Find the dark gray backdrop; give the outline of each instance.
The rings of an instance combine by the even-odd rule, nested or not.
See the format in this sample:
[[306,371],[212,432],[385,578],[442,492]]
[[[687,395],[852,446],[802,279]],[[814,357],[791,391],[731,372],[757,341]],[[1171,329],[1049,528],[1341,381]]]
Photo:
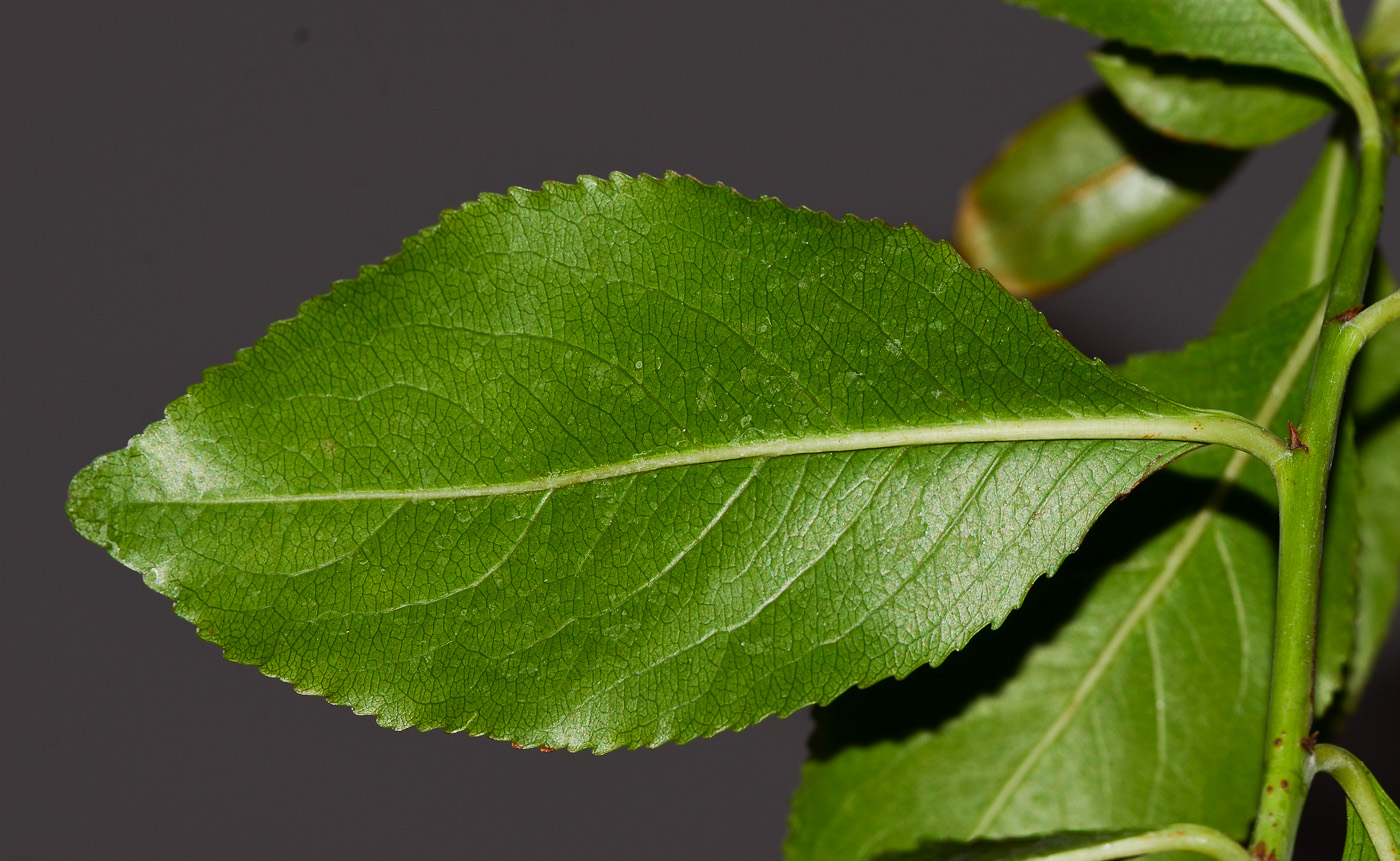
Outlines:
[[[1007,135],[1048,106],[1092,84],[1086,35],[990,0],[710,0],[706,2],[49,3],[8,10],[0,43],[0,258],[4,425],[0,654],[4,733],[0,786],[0,853],[12,857],[372,857],[385,854],[474,858],[776,858],[810,723],[806,713],[687,746],[607,755],[524,752],[484,738],[393,732],[224,660],[134,575],[71,533],[61,510],[68,478],[95,455],[120,447],[211,364],[223,363],[310,296],[397,249],[399,240],[477,193],[594,173],[679,171],[815,208],[917,224],[933,237],[947,235],[958,189]],[[1055,324],[1086,351],[1115,361],[1129,350],[1172,347],[1204,333],[1234,280],[1302,181],[1320,138],[1319,129],[1256,156],[1208,212],[1044,306]],[[1368,703],[1346,738],[1392,787],[1400,786],[1400,753],[1393,738],[1400,655],[1392,648]]]

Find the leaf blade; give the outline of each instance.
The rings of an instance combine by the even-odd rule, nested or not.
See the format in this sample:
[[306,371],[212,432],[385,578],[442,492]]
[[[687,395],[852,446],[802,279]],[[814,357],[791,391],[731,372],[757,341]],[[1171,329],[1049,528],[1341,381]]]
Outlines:
[[[983,693],[964,710],[939,724],[866,745],[851,744],[808,764],[795,802],[787,849],[792,859],[855,859],[912,847],[921,841],[1011,837],[1055,831],[1158,827],[1173,821],[1199,821],[1242,839],[1252,818],[1262,760],[1272,623],[1274,549],[1267,498],[1268,474],[1204,450],[1181,460],[1129,498],[1121,517],[1097,533],[1107,546],[1089,555],[1074,577],[1098,577],[1063,625],[1039,641],[1002,687]],[[1207,402],[1266,401],[1272,379],[1291,370],[1286,348],[1312,327],[1323,296],[1316,291],[1296,298],[1257,328],[1195,344],[1185,352],[1138,358],[1126,369],[1131,377],[1191,390]],[[1169,524],[1143,538],[1146,524]],[[1234,475],[1213,490],[1210,479]],[[1240,493],[1221,495],[1238,482]],[[1118,548],[1115,540],[1142,541]]]
[[1148,52],[1111,46],[1089,56],[1106,85],[1133,115],[1155,130],[1170,137],[1231,148],[1247,149],[1272,144],[1303,130],[1335,109],[1335,101],[1327,90],[1308,80],[1268,69],[1153,55]]
[[1071,100],[1036,120],[1007,145],[963,193],[955,223],[954,243],[973,265],[988,268],[1013,294],[1035,296],[1076,280],[1121,251],[1153,238],[1196,210],[1227,179],[1239,162],[1240,153],[1167,140],[1140,125],[1107,92],[1097,91],[1084,98]]
[[480,200],[405,243],[405,252],[314,301],[169,408],[167,419],[75,478],[69,510],[79,530],[137,569],[228,655],[395,726],[444,727],[550,747],[609,749],[693,738],[783,712],[944,656],[1018,604],[1031,582],[1057,565],[1108,502],[1191,445],[1157,440],[967,440],[936,446],[905,438],[841,448],[830,441],[941,428],[950,433],[1022,422],[1197,422],[1201,415],[1151,394],[1072,351],[1034,311],[913,230],[789,209],[681,178],[616,177]]
[[1338,75],[1362,75],[1344,23],[1333,12],[1327,0],[1010,0],[1013,4],[1030,7],[1045,15],[1086,29],[1100,36],[1161,53],[1220,60],[1243,65],[1272,67],[1313,78],[1343,91]]
[[[1264,711],[1221,713],[1229,705],[1267,700],[1275,571],[1273,487],[1269,474],[1254,464],[1233,463],[1228,452],[1206,449],[1181,459],[1127,501],[1122,523],[1106,522],[1090,536],[1072,576],[1099,575],[1098,585],[1054,614],[1037,607],[1043,617],[1062,620],[1062,627],[1033,633],[1023,663],[1003,667],[1005,685],[988,688],[982,672],[949,676],[948,689],[907,694],[919,719],[895,727],[857,728],[858,705],[844,707],[841,699],[819,715],[816,759],[808,763],[795,802],[787,847],[790,859],[856,859],[930,840],[966,840],[975,835],[1012,836],[1067,830],[1155,827],[1171,821],[1202,821],[1243,840],[1254,812],[1262,769]],[[1211,337],[1177,353],[1134,357],[1124,372],[1152,388],[1281,424],[1300,408],[1326,291],[1314,274],[1331,266],[1350,205],[1345,143],[1333,140],[1290,213],[1280,222]],[[1187,652],[1176,659],[1184,682],[1164,687],[1144,629],[1119,640],[1134,647],[1098,676],[1115,679],[1106,692],[1083,682],[1131,611],[1131,594],[1147,596],[1154,573],[1163,577],[1158,601],[1138,618],[1176,626],[1177,640],[1196,644],[1213,631],[1221,641],[1204,657]],[[984,829],[982,821],[1002,788],[973,783],[964,773],[1017,777],[1025,803],[1008,806],[1012,812]],[[1133,777],[1151,762],[1172,761],[1181,792],[1165,792]],[[1018,767],[1036,747],[1020,739],[1027,723],[1039,728],[1041,757],[1063,750],[1066,762],[1024,770]],[[1221,505],[1206,490],[1172,491],[1181,481],[1219,481],[1238,488]],[[1163,689],[1192,700],[1164,711],[1156,705]],[[1057,710],[1076,701],[1077,718],[1065,723]],[[1033,623],[1014,613],[1006,627],[1013,632]],[[1139,709],[1115,716],[1115,702],[1139,702]],[[930,687],[949,669],[947,664],[926,674]],[[1234,678],[1223,678],[1221,666],[1242,668]],[[944,712],[932,705],[948,697],[955,704]],[[1202,632],[1192,631],[1183,623],[1201,618]],[[1146,509],[1140,523],[1130,513],[1136,504]],[[1228,774],[1216,774],[1221,760],[1233,763]],[[1200,787],[1212,788],[1219,795],[1205,801]],[[1153,523],[1170,524],[1165,534],[1150,530]],[[976,740],[1002,738],[991,750]],[[1238,765],[1256,761],[1252,774]]]

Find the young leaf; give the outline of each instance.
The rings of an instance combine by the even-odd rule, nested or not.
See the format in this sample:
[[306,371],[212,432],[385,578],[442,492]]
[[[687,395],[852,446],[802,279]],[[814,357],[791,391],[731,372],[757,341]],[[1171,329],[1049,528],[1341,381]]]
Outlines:
[[1100,91],[1057,107],[1024,130],[964,192],[955,223],[954,243],[973,265],[988,268],[1013,294],[1034,296],[1078,279],[1121,250],[1136,245],[1169,228],[1200,206],[1239,164],[1240,153],[1168,140],[1154,133],[1127,114],[1110,94]]
[[1400,53],[1400,0],[1375,0],[1360,39],[1359,46],[1363,55],[1369,60],[1382,63]]
[[1110,46],[1089,56],[1103,80],[1127,110],[1152,129],[1173,138],[1243,149],[1269,145],[1299,132],[1336,109],[1336,102],[1327,89],[1311,80],[1272,69],[1157,55],[1137,49]]
[[[1344,130],[1338,127],[1329,138],[1314,170],[1242,280],[1214,328],[1217,333],[1236,332],[1264,314],[1325,281],[1335,265],[1354,204],[1356,172]],[[1325,712],[1344,683],[1358,645],[1355,627],[1359,604],[1359,556],[1361,552],[1361,466],[1349,420],[1344,422],[1332,473],[1326,526],[1315,671],[1315,711]]]
[[1252,326],[1263,312],[1291,299],[1326,279],[1335,266],[1354,204],[1356,185],[1356,172],[1345,136],[1335,129],[1317,164],[1297,198],[1280,221],[1236,289],[1229,303],[1217,321],[1214,331],[1220,333],[1236,331]]
[[[1400,591],[1400,456],[1400,414],[1400,381],[1394,371],[1400,364],[1400,329],[1392,326],[1374,336],[1359,356],[1353,374],[1353,405],[1358,427],[1360,489],[1358,508],[1361,546],[1358,561],[1358,605],[1354,654],[1349,662],[1345,710],[1353,711],[1372,672],[1390,626]],[[1374,269],[1373,290],[1369,298],[1374,301],[1394,291],[1395,284],[1388,267],[1378,262]]]
[[[1087,597],[1065,601],[1073,615],[1019,662],[1001,687],[987,687],[986,669],[974,674],[971,704],[950,716],[931,704],[970,696],[938,684],[947,666],[928,674],[935,691],[924,708],[925,724],[890,729],[855,727],[865,694],[848,695],[822,714],[817,758],[808,763],[793,807],[788,846],[790,859],[863,859],[926,841],[1008,837],[1057,831],[1152,827],[1175,821],[1199,821],[1242,839],[1254,814],[1260,776],[1271,650],[1276,518],[1267,471],[1208,450],[1184,458],[1114,511],[1049,589],[1068,589],[1060,578],[1092,578]],[[1277,421],[1296,407],[1307,368],[1292,357],[1314,337],[1324,291],[1312,291],[1265,316],[1256,329],[1212,337],[1179,353],[1137,358],[1124,369],[1131,376]],[[1016,613],[984,652],[968,652],[986,663],[1007,635],[1036,620]],[[1273,392],[1292,390],[1292,404],[1277,402]]]
[[215,368],[126,449],[98,460],[73,481],[68,511],[80,531],[139,572],[231,657],[395,726],[443,727],[551,747],[653,745],[743,726],[944,657],[1019,604],[1032,581],[1055,568],[1112,499],[1191,446],[1143,436],[1208,440],[1221,427],[1258,439],[1240,420],[1183,408],[1129,383],[1073,350],[1034,310],[915,230],[791,209],[681,177],[616,177],[481,198],[405,244],[404,252],[309,303],[231,365]]
[[1162,53],[1212,59],[1243,65],[1270,67],[1310,77],[1340,90],[1346,88],[1340,78],[1350,75],[1360,78],[1361,72],[1346,26],[1332,0],[1010,0],[1013,4],[1029,7],[1107,38]]
[[1329,485],[1324,538],[1314,670],[1314,709],[1317,714],[1325,713],[1346,684],[1349,664],[1358,648],[1356,633],[1359,608],[1359,568],[1362,476],[1355,437],[1355,421],[1348,415],[1342,419]]

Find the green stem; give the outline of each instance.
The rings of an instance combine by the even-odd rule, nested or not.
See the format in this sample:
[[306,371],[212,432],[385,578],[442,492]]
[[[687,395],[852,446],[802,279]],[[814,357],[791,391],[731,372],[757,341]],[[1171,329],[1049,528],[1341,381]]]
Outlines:
[[1381,858],[1390,859],[1400,858],[1400,848],[1386,821],[1386,817],[1376,793],[1374,779],[1362,763],[1344,749],[1326,744],[1319,744],[1315,751],[1317,770],[1331,774],[1340,784],[1366,829],[1368,837]]
[[[1256,855],[1289,861],[1304,800],[1315,768],[1308,746],[1314,714],[1314,672],[1318,595],[1327,488],[1348,370],[1365,337],[1361,329],[1334,319],[1324,322],[1311,381],[1298,430],[1303,446],[1275,467],[1280,507],[1280,543],[1273,671],[1266,740],[1265,773],[1251,845]],[[1360,303],[1380,223],[1386,155],[1374,102],[1352,98],[1358,116],[1361,167],[1357,203],[1333,278],[1327,313],[1334,316]]]
[[1356,207],[1341,248],[1337,267],[1334,273],[1329,306],[1329,316],[1335,316],[1360,305],[1379,231],[1384,201],[1386,167],[1388,163],[1388,154],[1376,104],[1368,99],[1363,104],[1352,101],[1357,116],[1360,170]]
[[1400,292],[1394,292],[1366,309],[1345,325],[1358,331],[1364,339],[1368,340],[1384,328],[1400,318]]

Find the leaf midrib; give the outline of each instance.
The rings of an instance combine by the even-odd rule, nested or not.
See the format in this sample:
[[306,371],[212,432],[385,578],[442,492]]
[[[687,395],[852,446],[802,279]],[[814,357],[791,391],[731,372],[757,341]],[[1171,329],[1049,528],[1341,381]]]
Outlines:
[[860,432],[694,449],[515,482],[405,490],[353,490],[324,493],[272,494],[254,496],[126,498],[123,503],[155,503],[193,505],[289,504],[314,502],[388,501],[422,501],[516,495],[547,491],[659,470],[741,460],[914,446],[974,443],[1073,440],[1124,440],[1217,443],[1237,447],[1241,441],[1227,433],[1228,428],[1247,424],[1244,420],[1227,413],[1205,411],[1180,417],[1146,416],[1139,418],[1088,418],[990,421]]
[[1283,0],[1257,0],[1263,7],[1274,15],[1317,60],[1332,79],[1337,90],[1352,106],[1357,106],[1357,87],[1361,87],[1361,97],[1367,98],[1365,84],[1356,80],[1356,76],[1343,60],[1335,53],[1327,42],[1293,7]]

